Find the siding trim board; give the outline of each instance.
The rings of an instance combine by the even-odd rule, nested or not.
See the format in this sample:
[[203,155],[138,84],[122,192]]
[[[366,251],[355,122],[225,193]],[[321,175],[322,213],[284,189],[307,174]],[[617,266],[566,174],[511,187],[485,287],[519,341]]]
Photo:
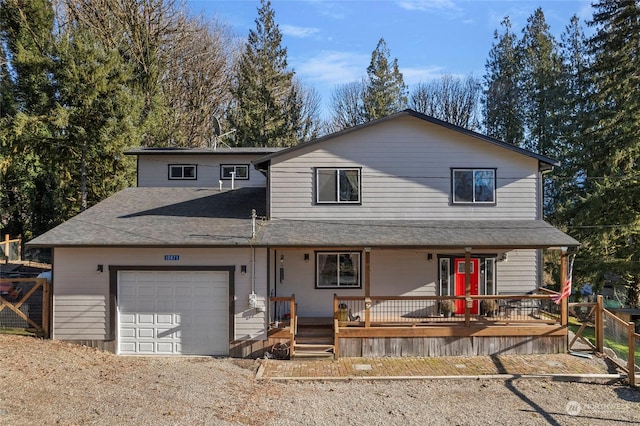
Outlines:
[[228,279],[229,285],[229,327],[228,334],[230,343],[234,339],[235,319],[235,274],[236,266],[230,266],[141,266],[109,265],[109,294],[107,311],[109,314],[108,329],[106,334],[107,338],[106,341],[115,341],[117,333],[117,314],[118,272],[121,271],[218,271],[227,271],[229,275]]

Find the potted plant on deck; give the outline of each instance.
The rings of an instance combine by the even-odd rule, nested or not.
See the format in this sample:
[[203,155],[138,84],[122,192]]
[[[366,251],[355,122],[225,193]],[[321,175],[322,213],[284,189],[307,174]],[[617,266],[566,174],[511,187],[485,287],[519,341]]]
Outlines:
[[485,299],[480,302],[481,312],[483,314],[488,317],[491,317],[496,316],[498,311],[499,307],[498,301],[494,299]]
[[440,301],[440,310],[443,316],[445,317],[449,317],[453,316],[453,315],[455,308],[453,300],[447,299]]

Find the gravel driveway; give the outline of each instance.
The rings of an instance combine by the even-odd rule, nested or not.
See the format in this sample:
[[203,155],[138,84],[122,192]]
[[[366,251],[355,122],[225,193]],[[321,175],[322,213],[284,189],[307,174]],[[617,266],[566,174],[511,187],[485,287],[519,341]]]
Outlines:
[[510,381],[478,380],[299,382],[278,383],[254,380],[259,361],[203,358],[150,358],[120,357],[88,348],[64,343],[16,336],[0,335],[0,425],[85,424],[115,425],[126,424],[144,425],[177,424],[243,425],[460,425],[505,424],[542,425],[546,424],[575,425],[599,424],[628,425],[640,423],[640,393],[623,385],[604,385],[519,379]]

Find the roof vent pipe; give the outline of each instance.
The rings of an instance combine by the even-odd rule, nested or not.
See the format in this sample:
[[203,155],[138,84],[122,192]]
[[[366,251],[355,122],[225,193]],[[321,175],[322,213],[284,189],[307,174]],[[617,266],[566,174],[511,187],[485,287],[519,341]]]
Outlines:
[[257,214],[255,209],[252,209],[252,234],[251,238],[254,239],[256,234],[256,222]]
[[235,172],[231,172],[231,189],[234,190],[235,188],[235,180],[236,172],[234,171]]

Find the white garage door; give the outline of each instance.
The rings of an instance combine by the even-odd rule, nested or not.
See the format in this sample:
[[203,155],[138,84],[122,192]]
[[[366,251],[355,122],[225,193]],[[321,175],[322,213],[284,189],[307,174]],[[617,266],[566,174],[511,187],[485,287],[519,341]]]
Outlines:
[[156,271],[119,271],[118,278],[119,353],[130,355],[227,355],[229,351],[229,293],[228,272]]

